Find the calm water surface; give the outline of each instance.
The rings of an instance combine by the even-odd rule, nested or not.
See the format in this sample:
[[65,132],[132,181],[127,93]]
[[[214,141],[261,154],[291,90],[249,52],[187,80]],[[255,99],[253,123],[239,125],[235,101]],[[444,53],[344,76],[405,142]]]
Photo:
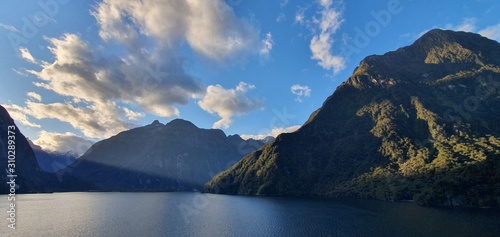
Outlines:
[[18,195],[16,202],[16,231],[7,228],[7,212],[9,203],[6,195],[0,195],[0,208],[3,217],[0,222],[0,236],[151,236],[206,236],[210,237],[223,236],[417,236],[500,236],[500,211],[494,210],[435,208],[427,208],[408,203],[397,203],[361,200],[326,200],[287,198],[229,196],[221,195],[189,193],[59,193],[55,194],[36,194]]

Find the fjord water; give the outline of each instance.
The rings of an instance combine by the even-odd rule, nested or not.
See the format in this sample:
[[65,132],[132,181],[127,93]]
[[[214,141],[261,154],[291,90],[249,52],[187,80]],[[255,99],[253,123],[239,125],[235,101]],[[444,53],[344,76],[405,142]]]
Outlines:
[[192,193],[57,193],[53,194],[34,194],[18,195],[16,200],[17,216],[15,232],[7,228],[6,213],[8,203],[6,195],[0,195],[0,209],[5,217],[1,219],[0,236],[181,236],[361,236],[500,236],[500,212],[496,210],[453,208],[434,208],[422,207],[409,203],[399,203],[364,200],[330,200],[290,198],[232,196]]

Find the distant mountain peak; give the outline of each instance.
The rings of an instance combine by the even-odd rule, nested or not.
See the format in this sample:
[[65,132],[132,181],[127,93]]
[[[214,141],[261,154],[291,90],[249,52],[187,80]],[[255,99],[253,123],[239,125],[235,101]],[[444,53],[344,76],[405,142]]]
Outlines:
[[199,128],[192,123],[182,119],[174,119],[165,125],[155,121],[153,124],[128,130],[94,144],[86,153],[79,158],[79,166],[74,168],[72,173],[81,179],[96,185],[99,190],[119,190],[123,191],[140,190],[164,190],[168,191],[201,189],[206,181],[210,179],[213,175],[226,169],[237,160],[264,145],[260,142],[249,143],[236,136],[227,137],[221,129],[209,129]]
[[[355,70],[353,74],[344,85],[351,85],[357,88],[367,88],[375,86],[391,86],[400,83],[416,82],[423,83],[433,83],[437,80],[461,70],[477,71],[484,67],[494,67],[500,70],[498,66],[500,63],[500,45],[495,41],[484,37],[478,34],[465,32],[458,32],[449,30],[433,29],[424,34],[411,45],[380,55],[371,55],[365,58]],[[399,82],[396,78],[400,78]]]
[[242,137],[238,134],[231,134],[233,135],[229,135],[228,138],[232,138],[240,140],[240,139],[243,140],[245,139],[241,138]]
[[162,125],[158,120],[154,120],[151,125]]
[[425,33],[418,39],[414,43],[413,45],[426,44],[434,46],[442,44],[453,43],[458,43],[464,45],[477,44],[482,42],[473,42],[473,40],[485,41],[489,41],[493,42],[493,41],[478,34],[469,32],[457,31],[438,29],[432,29]]
[[166,124],[167,127],[174,128],[194,128],[198,129],[198,127],[191,122],[186,120],[180,119],[175,119]]
[[467,34],[471,34],[470,33],[458,32],[449,30],[445,30],[436,28],[428,31],[421,36],[420,38],[415,41],[417,43],[423,41],[446,42],[444,41],[455,41],[455,37],[459,35]]
[[496,57],[488,57],[493,55],[491,51],[495,51],[494,48],[498,49],[498,43],[482,36],[478,34],[465,32],[460,32],[448,30],[435,29],[426,33],[412,44],[410,47],[416,50],[422,50],[425,55],[425,63],[429,64],[448,63],[459,63],[486,64],[497,63],[499,62]]

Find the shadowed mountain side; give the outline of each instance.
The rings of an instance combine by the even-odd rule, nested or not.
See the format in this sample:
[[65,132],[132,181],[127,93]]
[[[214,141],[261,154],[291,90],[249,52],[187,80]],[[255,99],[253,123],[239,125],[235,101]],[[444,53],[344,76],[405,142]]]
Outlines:
[[39,166],[43,171],[51,173],[55,173],[62,169],[67,168],[65,167],[70,166],[77,160],[78,156],[70,152],[62,153],[54,152],[50,152],[44,151],[41,147],[36,145],[28,139],[30,145],[34,152],[37,162]]
[[350,196],[388,200],[414,200],[418,203],[432,205],[500,206],[500,172],[498,163],[500,158],[500,56],[500,44],[476,34],[438,30],[431,30],[411,45],[383,55],[369,56],[363,60],[353,73],[324,103],[322,107],[313,113],[301,129],[291,134],[283,134],[259,150],[247,156],[227,170],[219,174],[206,184],[205,191],[216,193],[256,195],[341,196]]
[[28,141],[21,132],[12,119],[4,107],[0,106],[0,133],[4,135],[0,137],[0,147],[1,181],[3,185],[0,185],[0,194],[5,194],[9,193],[10,184],[6,185],[10,180],[7,176],[9,170],[7,165],[8,161],[7,150],[8,152],[8,126],[15,126],[15,129],[10,129],[9,131],[15,132],[15,169],[12,174],[17,176],[15,179],[16,187],[15,194],[28,193],[65,191],[89,190],[93,187],[72,177],[68,177],[65,183],[61,183],[58,179],[56,174],[46,172],[41,169],[38,164],[33,151]]
[[75,187],[70,191],[134,191],[138,192],[143,191],[177,191],[181,190],[186,191],[191,191],[195,184],[185,181],[173,179],[165,175],[160,175],[141,173],[134,170],[120,169],[116,167],[93,162],[91,161],[77,160],[76,162],[66,168],[55,173],[59,175],[61,185],[66,186],[73,187],[74,180],[82,181],[91,185],[84,187]]
[[63,169],[61,173],[81,179],[93,184],[101,191],[136,191],[140,190],[171,191],[184,191],[201,190],[204,184],[219,172],[227,168],[249,153],[261,147],[265,143],[253,140],[246,141],[237,135],[226,136],[222,130],[214,129],[200,129],[190,122],[178,118],[164,125],[156,121],[149,125],[120,133],[110,138],[96,143],[70,167]]

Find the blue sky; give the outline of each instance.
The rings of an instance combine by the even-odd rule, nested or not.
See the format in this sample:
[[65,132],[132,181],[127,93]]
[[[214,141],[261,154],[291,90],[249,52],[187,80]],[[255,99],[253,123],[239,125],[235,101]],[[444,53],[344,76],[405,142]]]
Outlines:
[[228,134],[238,134],[253,137],[272,135],[297,129],[351,73],[363,58],[372,54],[381,54],[409,44],[430,29],[437,28],[470,31],[500,41],[500,2],[491,0],[461,1],[389,0],[385,1],[279,0],[272,1],[228,0],[129,1],[119,0],[89,1],[61,0],[19,1],[4,1],[0,14],[0,73],[0,103],[7,108],[24,134],[46,150],[83,152],[91,143],[108,137],[127,129],[148,124],[157,119],[164,124],[175,118],[186,119],[203,128],[220,128]]

